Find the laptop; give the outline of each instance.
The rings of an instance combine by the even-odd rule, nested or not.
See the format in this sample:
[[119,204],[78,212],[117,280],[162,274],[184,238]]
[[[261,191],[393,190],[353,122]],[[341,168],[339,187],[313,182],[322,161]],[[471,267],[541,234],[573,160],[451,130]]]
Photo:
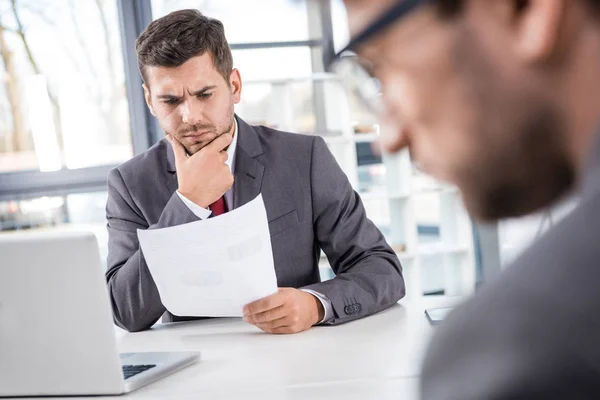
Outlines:
[[180,352],[166,353],[140,353],[118,354],[115,334],[108,292],[95,236],[90,233],[16,234],[0,235],[0,397],[21,396],[116,395],[132,391],[193,363],[199,359],[199,353]]

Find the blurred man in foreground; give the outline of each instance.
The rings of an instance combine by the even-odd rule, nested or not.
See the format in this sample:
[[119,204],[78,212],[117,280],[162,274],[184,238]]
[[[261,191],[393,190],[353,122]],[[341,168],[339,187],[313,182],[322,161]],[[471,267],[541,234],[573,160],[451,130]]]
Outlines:
[[436,334],[425,361],[422,377],[423,399],[561,399],[598,398],[600,391],[600,245],[600,135],[600,2],[589,0],[346,0],[352,40],[348,47],[359,57],[336,56],[329,66],[346,76],[349,83],[373,110],[380,112],[388,128],[381,141],[387,152],[409,147],[413,158],[429,173],[460,186],[468,210],[482,221],[527,214],[548,205],[576,187],[582,192],[580,207],[524,253],[500,278],[483,288],[473,299],[453,313]]

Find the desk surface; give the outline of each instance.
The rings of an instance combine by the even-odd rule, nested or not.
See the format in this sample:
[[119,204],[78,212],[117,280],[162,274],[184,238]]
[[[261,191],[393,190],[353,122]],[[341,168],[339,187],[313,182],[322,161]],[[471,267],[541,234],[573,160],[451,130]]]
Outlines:
[[120,352],[152,351],[202,351],[201,362],[125,396],[129,398],[178,399],[187,398],[218,399],[337,399],[416,399],[418,392],[418,376],[422,357],[432,330],[423,314],[424,308],[450,305],[457,302],[451,299],[428,299],[417,303],[402,302],[379,314],[338,326],[319,326],[297,335],[268,335],[239,319],[230,318],[158,325],[150,331],[132,334],[119,330],[117,334]]

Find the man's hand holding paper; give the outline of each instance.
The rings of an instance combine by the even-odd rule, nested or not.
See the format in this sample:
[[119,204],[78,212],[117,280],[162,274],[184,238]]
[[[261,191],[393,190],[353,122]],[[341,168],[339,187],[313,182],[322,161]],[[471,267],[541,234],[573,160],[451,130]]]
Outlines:
[[242,308],[247,304],[278,292],[266,213],[262,198],[260,194],[256,199],[241,207],[218,217],[162,229],[148,230],[138,230],[138,237],[149,269],[158,289],[162,302],[169,311],[176,315],[221,317],[242,316]]

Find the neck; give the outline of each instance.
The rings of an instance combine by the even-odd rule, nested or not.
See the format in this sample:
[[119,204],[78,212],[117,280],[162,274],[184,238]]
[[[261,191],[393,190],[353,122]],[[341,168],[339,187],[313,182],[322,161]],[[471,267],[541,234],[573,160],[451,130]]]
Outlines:
[[[236,133],[236,127],[235,116],[234,118],[230,129],[227,133],[231,135],[233,139],[233,137]],[[223,150],[227,151],[228,150],[230,146],[228,146]]]
[[236,132],[236,125],[235,116],[233,120],[232,119],[232,124],[229,132],[232,136],[233,137]]

